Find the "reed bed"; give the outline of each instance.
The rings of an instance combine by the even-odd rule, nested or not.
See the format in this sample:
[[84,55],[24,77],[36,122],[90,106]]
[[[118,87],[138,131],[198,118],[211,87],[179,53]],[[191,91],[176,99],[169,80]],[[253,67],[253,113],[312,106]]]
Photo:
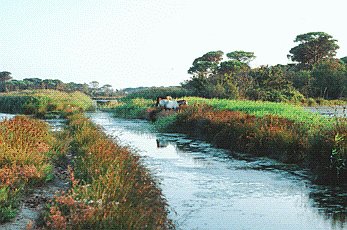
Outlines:
[[50,114],[60,111],[69,110],[73,108],[84,111],[94,106],[93,101],[86,95],[82,93],[77,91],[72,93],[68,93],[55,90],[25,90],[23,91],[15,91],[7,93],[0,93],[0,111],[7,113],[30,114],[34,114],[38,117],[44,117]]
[[238,111],[247,113],[255,115],[260,117],[270,115],[280,116],[289,119],[298,121],[311,122],[317,123],[318,122],[323,122],[327,121],[318,114],[313,114],[309,112],[304,110],[299,106],[286,103],[267,102],[259,101],[239,100],[217,99],[208,99],[196,97],[189,97],[185,99],[190,103],[188,104],[207,104],[215,107],[219,110],[223,110]]
[[144,167],[139,158],[130,148],[118,145],[114,139],[106,135],[101,128],[95,125],[86,118],[80,115],[69,116],[68,125],[65,130],[66,136],[70,138],[70,149],[75,156],[74,165],[70,171],[71,189],[66,193],[57,194],[45,217],[45,225],[41,228],[48,229],[170,229],[174,227],[167,216],[168,212],[168,205],[162,194],[160,189],[157,185],[157,181],[152,177],[150,172]]
[[11,119],[5,119],[0,122],[0,223],[3,223],[15,217],[17,205],[20,198],[27,189],[40,185],[52,179],[52,172],[53,168],[52,161],[56,153],[54,149],[55,139],[47,124],[41,121],[32,119],[22,115],[23,116],[17,116]]

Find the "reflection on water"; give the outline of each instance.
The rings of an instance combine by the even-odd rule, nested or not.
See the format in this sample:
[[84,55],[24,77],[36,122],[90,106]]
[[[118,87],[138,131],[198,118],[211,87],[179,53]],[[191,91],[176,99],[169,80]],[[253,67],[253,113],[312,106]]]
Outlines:
[[177,229],[347,229],[345,225],[346,213],[346,190],[314,185],[305,176],[305,171],[270,160],[257,158],[253,159],[243,159],[234,155],[226,150],[218,149],[205,142],[188,138],[184,135],[155,133],[147,122],[139,120],[125,120],[111,117],[111,115],[105,113],[89,114],[93,121],[103,126],[108,134],[116,136],[121,144],[128,144],[135,147],[145,163],[155,174],[160,181],[162,190],[172,209],[170,216],[177,224]]

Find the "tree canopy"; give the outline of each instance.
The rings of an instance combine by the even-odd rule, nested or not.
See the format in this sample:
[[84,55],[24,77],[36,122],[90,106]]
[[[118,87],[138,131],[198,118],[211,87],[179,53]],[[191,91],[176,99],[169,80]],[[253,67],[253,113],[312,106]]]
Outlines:
[[11,75],[10,77],[11,73],[10,72],[4,71],[2,72],[0,72],[0,82],[5,82],[12,79]]
[[340,59],[341,60],[346,64],[347,64],[347,56]]
[[323,32],[309,32],[309,33],[298,35],[294,41],[300,44],[292,48],[289,52],[290,54],[286,56],[291,60],[303,64],[313,65],[323,59],[329,57],[333,57],[336,55],[336,51],[340,47],[335,43],[337,40],[332,38],[332,36]]
[[239,61],[233,60],[228,60],[230,61],[221,62],[217,69],[218,74],[233,74],[239,72],[246,71],[250,69],[248,65]]
[[254,52],[237,51],[232,52],[228,53],[225,55],[230,59],[238,61],[243,63],[247,63],[247,64],[251,61],[253,61],[256,57],[254,56]]
[[317,90],[317,96],[325,97],[332,99],[336,99],[346,95],[347,75],[346,68],[346,64],[342,61],[338,59],[331,58],[327,58],[315,64],[315,67],[312,72],[312,75],[314,79],[314,85]]
[[193,66],[189,68],[188,72],[189,74],[198,75],[202,75],[206,77],[212,74],[217,67],[220,62],[223,58],[221,57],[225,54],[221,51],[211,51],[198,58],[195,59],[192,65]]

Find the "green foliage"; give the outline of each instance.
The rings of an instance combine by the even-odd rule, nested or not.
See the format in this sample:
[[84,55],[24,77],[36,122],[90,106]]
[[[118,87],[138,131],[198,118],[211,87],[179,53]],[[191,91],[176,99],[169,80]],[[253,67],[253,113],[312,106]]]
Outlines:
[[347,64],[347,56],[340,59],[342,61],[346,64]]
[[338,41],[332,38],[332,36],[323,32],[312,32],[304,34],[298,35],[294,41],[300,44],[292,48],[289,52],[288,58],[293,61],[298,62],[304,64],[312,65],[327,57],[332,57],[336,55],[336,51],[340,47],[334,43]]
[[309,70],[294,70],[288,69],[283,71],[287,79],[293,83],[293,87],[301,93],[307,97],[311,97],[314,96],[314,90],[312,72]]
[[217,69],[216,68],[216,73],[221,74],[235,74],[241,72],[249,71],[250,69],[250,67],[245,63],[241,63],[243,62],[232,60],[234,61],[229,61],[221,62]]
[[266,90],[269,89],[274,89],[278,90],[287,89],[291,87],[291,83],[286,79],[285,80],[284,74],[281,68],[276,66],[262,66],[259,68],[253,69],[250,73],[254,78],[259,88]]
[[223,75],[215,75],[209,78],[208,81],[207,85],[206,85],[204,94],[202,96],[206,97],[207,98],[221,98],[234,99],[238,99],[239,97],[239,88],[235,79],[235,78],[230,75],[225,74]]
[[291,102],[296,103],[304,101],[304,96],[299,92],[292,87],[292,83],[286,78],[284,72],[280,66],[261,66],[260,68],[254,69],[250,72],[258,86],[248,91],[247,94],[248,97],[254,100],[259,100],[275,102]]
[[132,104],[123,104],[112,109],[111,111],[116,117],[127,118],[138,119],[143,118],[147,109],[147,107],[144,107]]
[[225,110],[247,112],[245,113],[253,114],[260,117],[270,115],[275,115],[283,117],[287,119],[296,120],[306,122],[319,123],[324,122],[328,122],[332,124],[328,119],[324,119],[317,115],[304,110],[298,106],[286,103],[264,102],[260,101],[240,100],[214,99],[208,99],[196,97],[188,97],[187,100],[189,105],[194,104],[207,104],[214,107],[218,108],[218,110]]
[[192,91],[182,87],[158,87],[154,88],[146,89],[129,94],[121,99],[123,101],[127,101],[132,99],[141,98],[147,99],[156,100],[156,98],[161,96],[162,97],[168,96],[168,95],[174,98],[182,98],[187,96],[191,96],[193,93]]
[[314,85],[317,90],[316,96],[326,97],[332,99],[336,99],[341,97],[347,95],[346,89],[347,81],[347,75],[346,64],[340,60],[336,59],[328,58],[330,59],[325,59],[319,62],[314,65],[314,69],[312,71],[312,76],[314,79]]
[[189,68],[188,72],[189,74],[193,74],[194,76],[201,75],[205,77],[207,77],[213,73],[216,68],[217,68],[219,63],[222,59],[222,57],[224,53],[221,51],[213,51],[205,54],[201,57],[195,59],[193,63],[192,67]]
[[225,55],[230,59],[232,59],[243,63],[247,63],[247,64],[251,61],[253,61],[256,57],[254,56],[254,52],[237,51],[232,52],[228,53]]
[[159,131],[172,132],[178,132],[181,130],[177,128],[176,124],[177,114],[176,114],[172,116],[160,117],[154,124],[155,128]]
[[335,136],[334,141],[334,147],[331,154],[330,165],[330,170],[332,170],[336,171],[336,177],[339,178],[340,174],[342,171],[346,171],[346,162],[347,158],[345,146],[342,144],[346,136],[345,134],[341,135],[338,132]]

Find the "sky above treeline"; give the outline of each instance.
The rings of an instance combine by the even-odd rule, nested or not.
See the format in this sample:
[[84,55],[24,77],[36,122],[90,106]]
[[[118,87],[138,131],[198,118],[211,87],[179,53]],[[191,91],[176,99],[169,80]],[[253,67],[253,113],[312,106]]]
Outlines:
[[64,82],[89,83],[97,80],[101,85],[110,84],[115,89],[144,86],[173,86],[191,78],[187,71],[191,66],[194,59],[208,52],[220,50],[226,53],[239,50],[255,53],[256,59],[251,63],[251,67],[291,63],[287,58],[290,49],[296,45],[294,41],[297,35],[312,32],[325,32],[333,36],[340,48],[337,52],[337,58],[347,57],[347,35],[345,15],[346,5],[344,0],[321,1],[299,0],[285,1],[271,0],[213,0],[72,0],[0,0],[0,71],[10,71],[14,79],[21,80],[25,78],[59,79]]

